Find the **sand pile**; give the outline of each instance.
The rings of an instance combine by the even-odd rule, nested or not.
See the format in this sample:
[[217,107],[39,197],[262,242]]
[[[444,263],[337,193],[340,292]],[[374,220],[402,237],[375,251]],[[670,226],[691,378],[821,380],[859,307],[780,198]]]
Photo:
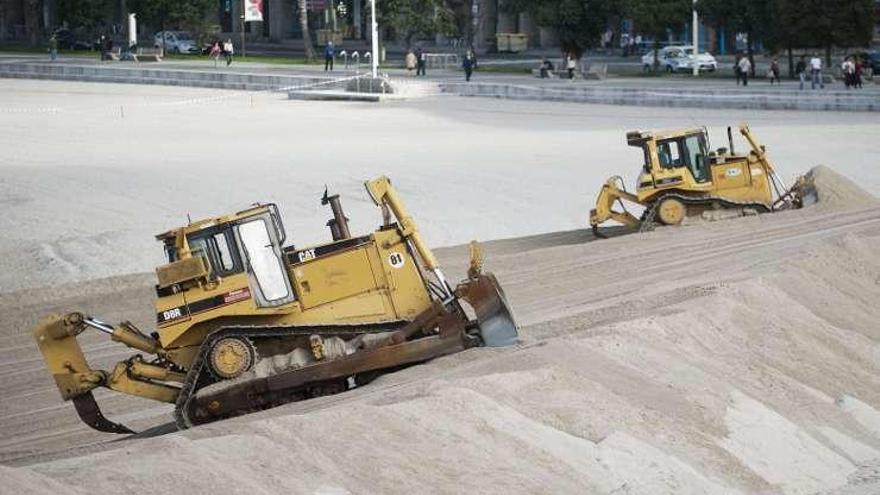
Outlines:
[[[410,493],[414,492],[698,494],[725,493],[809,494],[836,490],[843,486],[869,493],[880,481],[873,470],[880,458],[880,339],[877,327],[880,269],[877,229],[851,230],[835,236],[823,222],[839,226],[840,218],[805,219],[798,223],[780,216],[729,221],[725,240],[707,239],[704,245],[689,238],[719,235],[720,228],[707,232],[659,230],[650,234],[588,245],[549,245],[542,239],[508,253],[520,268],[506,273],[507,256],[495,256],[514,307],[553,265],[568,272],[572,283],[618,278],[597,266],[643,272],[640,262],[655,269],[615,315],[615,304],[570,306],[566,315],[547,303],[560,297],[546,293],[541,314],[521,304],[527,319],[539,320],[523,329],[524,344],[507,349],[475,349],[393,374],[347,394],[288,406],[167,436],[124,443],[106,452],[3,471],[4,480],[19,493],[40,493],[57,483],[64,484],[59,493],[117,493],[142,489],[178,495],[181,485],[190,493]],[[658,265],[648,253],[671,246],[701,265],[700,273],[683,278],[680,264]],[[774,227],[743,233],[744,227],[765,222],[790,229],[790,243]],[[628,243],[631,253],[619,264],[602,261],[620,250],[620,243]],[[622,295],[631,291],[607,282],[595,290]],[[880,217],[862,213],[850,222],[880,224]],[[535,274],[521,264],[523,255],[535,260]],[[712,263],[691,255],[690,250],[711,254]],[[728,259],[708,250],[731,249]]]
[[811,168],[807,175],[813,178],[817,190],[819,203],[823,208],[828,207],[843,209],[867,208],[878,204],[878,198],[870,192],[863,189],[853,181],[837,172],[833,169],[823,165]]

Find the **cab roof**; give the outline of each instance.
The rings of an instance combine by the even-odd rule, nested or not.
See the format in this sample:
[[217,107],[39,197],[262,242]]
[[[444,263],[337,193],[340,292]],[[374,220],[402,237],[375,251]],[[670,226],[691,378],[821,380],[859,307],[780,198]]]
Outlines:
[[645,142],[651,140],[661,140],[698,134],[702,134],[706,133],[706,129],[702,127],[687,128],[670,130],[650,131],[640,131],[638,130],[626,132],[627,142],[630,146],[640,146]]
[[181,230],[186,234],[200,231],[213,226],[229,223],[261,213],[266,212],[270,210],[271,204],[267,204],[256,203],[252,207],[233,213],[215,217],[198,220],[181,227],[175,228],[156,235],[156,239],[160,241],[173,240]]

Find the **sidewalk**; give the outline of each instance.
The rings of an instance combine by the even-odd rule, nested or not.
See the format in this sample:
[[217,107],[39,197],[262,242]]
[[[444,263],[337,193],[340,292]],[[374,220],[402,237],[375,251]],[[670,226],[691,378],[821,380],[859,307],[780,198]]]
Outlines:
[[[605,104],[713,108],[738,108],[849,111],[880,111],[880,85],[867,80],[863,90],[845,90],[841,82],[836,82],[821,90],[798,90],[798,81],[785,80],[779,85],[770,85],[767,80],[755,79],[746,87],[736,85],[733,78],[704,77],[696,78],[686,75],[655,77],[611,77],[605,80],[540,79],[531,75],[477,70],[471,83],[465,83],[463,73],[457,69],[429,69],[427,78],[409,77],[404,69],[382,67],[380,72],[398,80],[439,84],[445,93],[457,95]],[[229,67],[204,59],[166,61],[159,63],[102,62],[81,58],[68,58],[52,63],[39,56],[0,57],[0,77],[191,86],[246,90],[279,90],[326,83],[368,72],[369,66],[362,64],[359,71],[353,66],[347,71],[340,62],[334,72],[325,72],[322,65],[294,65],[251,62],[235,62]]]

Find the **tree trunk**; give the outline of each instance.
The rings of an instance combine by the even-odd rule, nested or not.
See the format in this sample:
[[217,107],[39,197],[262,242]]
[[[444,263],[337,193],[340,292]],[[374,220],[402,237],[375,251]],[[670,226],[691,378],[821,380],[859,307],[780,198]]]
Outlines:
[[307,0],[298,0],[299,16],[300,25],[302,32],[304,53],[307,61],[312,61],[315,57],[315,52],[313,46],[308,23]]
[[789,79],[795,79],[794,66],[793,53],[793,49],[790,43],[788,44],[787,51],[788,60],[789,74]]
[[40,38],[41,12],[39,0],[25,0],[23,5],[24,9],[26,36],[30,45],[36,47]]
[[4,2],[0,2],[0,42],[5,41],[6,37],[6,14],[7,4]]

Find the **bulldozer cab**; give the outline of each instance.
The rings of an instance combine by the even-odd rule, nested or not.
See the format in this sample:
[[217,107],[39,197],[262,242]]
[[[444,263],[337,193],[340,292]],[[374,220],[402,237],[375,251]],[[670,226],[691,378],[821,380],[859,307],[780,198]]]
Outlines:
[[671,133],[656,134],[635,132],[627,133],[628,144],[641,148],[644,155],[644,174],[649,175],[655,180],[661,180],[671,175],[680,175],[682,169],[687,169],[696,183],[705,183],[711,181],[711,172],[709,168],[709,143],[705,128],[699,128]]
[[[257,307],[273,307],[291,302],[296,298],[283,261],[282,245],[286,235],[275,204],[263,205],[231,215],[203,221],[157,236],[163,241],[168,264],[157,269],[160,289],[174,286],[179,291],[200,283],[211,284],[228,277],[247,277],[249,292]],[[200,270],[185,267],[199,264],[204,267]]]

